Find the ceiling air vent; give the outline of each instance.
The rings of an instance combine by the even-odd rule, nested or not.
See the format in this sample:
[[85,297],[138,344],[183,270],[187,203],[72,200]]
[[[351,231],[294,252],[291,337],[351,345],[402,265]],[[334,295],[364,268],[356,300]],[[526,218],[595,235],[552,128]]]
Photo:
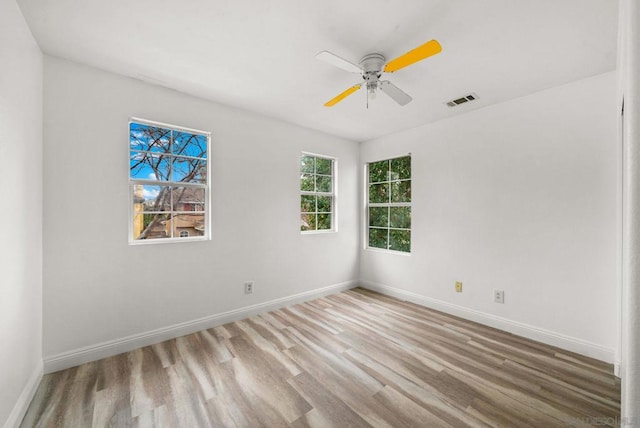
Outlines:
[[455,107],[462,104],[478,99],[478,96],[474,93],[472,93],[465,96],[446,102],[446,105],[450,107]]

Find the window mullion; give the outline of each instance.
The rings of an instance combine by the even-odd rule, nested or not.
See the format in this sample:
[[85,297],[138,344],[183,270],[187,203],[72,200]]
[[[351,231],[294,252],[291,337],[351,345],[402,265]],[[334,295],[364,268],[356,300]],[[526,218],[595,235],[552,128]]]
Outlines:
[[164,186],[185,187],[200,188],[206,188],[208,185],[201,183],[179,182],[157,180],[137,179],[131,179],[130,182],[133,185],[141,185]]

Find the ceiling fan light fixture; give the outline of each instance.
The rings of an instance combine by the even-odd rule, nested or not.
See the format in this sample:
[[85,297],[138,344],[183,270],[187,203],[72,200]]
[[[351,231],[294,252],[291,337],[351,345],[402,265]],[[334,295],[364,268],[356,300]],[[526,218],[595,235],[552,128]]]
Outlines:
[[369,94],[369,99],[373,100],[376,98],[377,86],[378,85],[372,85],[368,88]]

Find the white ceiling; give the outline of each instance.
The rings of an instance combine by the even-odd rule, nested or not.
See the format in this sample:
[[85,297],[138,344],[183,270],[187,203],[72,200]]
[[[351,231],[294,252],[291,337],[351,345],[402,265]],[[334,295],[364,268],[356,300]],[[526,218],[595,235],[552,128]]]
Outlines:
[[[615,69],[618,0],[193,0],[17,0],[43,52],[90,65],[353,140],[362,141],[420,125],[477,108]],[[365,90],[360,90],[331,109],[322,104],[361,79],[315,59],[315,54],[326,49],[356,63],[366,54],[378,52],[389,60],[435,37],[442,44],[444,52],[386,77],[415,99],[403,108],[382,94],[365,109]],[[479,101],[451,109],[444,102],[471,92],[478,93]]]

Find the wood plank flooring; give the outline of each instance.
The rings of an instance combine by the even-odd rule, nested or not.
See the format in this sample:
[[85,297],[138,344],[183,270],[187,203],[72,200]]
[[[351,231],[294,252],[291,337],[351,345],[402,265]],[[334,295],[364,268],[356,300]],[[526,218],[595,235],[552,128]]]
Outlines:
[[150,346],[45,376],[23,421],[22,427],[437,427],[516,427],[619,426],[620,404],[620,383],[608,364],[363,289],[354,289]]

